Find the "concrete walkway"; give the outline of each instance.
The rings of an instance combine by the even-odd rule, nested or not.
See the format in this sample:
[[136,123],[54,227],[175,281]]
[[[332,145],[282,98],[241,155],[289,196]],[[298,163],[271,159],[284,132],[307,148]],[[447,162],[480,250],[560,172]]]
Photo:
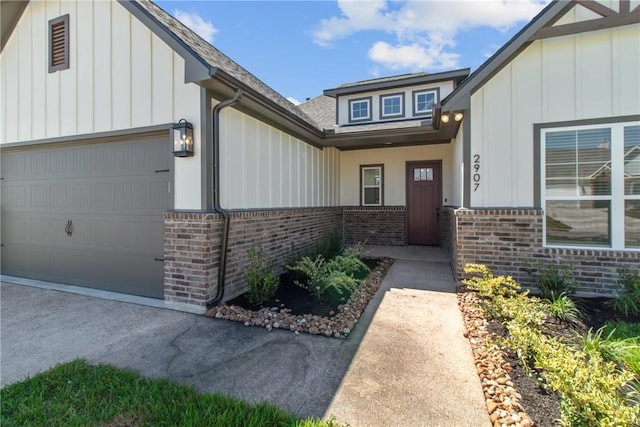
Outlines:
[[396,259],[367,311],[374,312],[373,317],[349,368],[326,412],[336,415],[338,421],[350,422],[352,426],[490,426],[482,391],[468,341],[463,335],[463,320],[457,305],[455,281],[445,252],[439,248],[415,247],[370,247],[373,255],[388,256]]
[[456,304],[455,283],[444,252],[436,248],[404,247],[371,247],[372,254],[397,258],[379,290],[349,337],[341,340],[275,330],[271,332],[227,321],[208,319],[201,316],[50,290],[6,283],[0,284],[0,384],[4,386],[47,369],[56,364],[83,357],[92,363],[106,363],[135,370],[146,376],[159,376],[190,384],[205,392],[223,392],[251,401],[267,400],[295,413],[300,417],[333,415],[352,426],[489,426],[489,421],[468,342],[462,335],[462,320]]

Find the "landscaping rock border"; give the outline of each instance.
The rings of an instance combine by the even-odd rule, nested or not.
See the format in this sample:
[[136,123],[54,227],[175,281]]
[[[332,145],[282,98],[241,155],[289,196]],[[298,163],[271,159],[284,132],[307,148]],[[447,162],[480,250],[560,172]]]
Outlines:
[[362,313],[379,287],[394,261],[390,258],[380,258],[377,265],[365,280],[363,286],[354,293],[346,303],[338,307],[338,312],[331,317],[308,314],[300,315],[291,314],[289,309],[276,307],[266,307],[256,311],[251,311],[235,305],[228,305],[224,304],[210,309],[205,315],[212,318],[229,320],[243,323],[246,326],[259,326],[268,330],[277,329],[289,330],[295,333],[303,332],[315,335],[323,335],[328,337],[341,338],[347,337],[359,319]]
[[525,411],[520,402],[523,397],[515,390],[513,381],[509,374],[513,368],[504,358],[504,353],[494,342],[495,335],[488,330],[488,323],[481,308],[479,297],[474,293],[463,289],[458,291],[458,303],[463,316],[466,329],[464,333],[470,342],[475,363],[486,401],[487,408],[491,422],[494,427],[531,427],[535,425],[532,419]]

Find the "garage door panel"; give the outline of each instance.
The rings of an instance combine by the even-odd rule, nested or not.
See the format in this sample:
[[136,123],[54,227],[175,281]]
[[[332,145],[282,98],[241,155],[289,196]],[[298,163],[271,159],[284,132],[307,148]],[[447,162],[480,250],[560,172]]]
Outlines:
[[172,197],[170,193],[170,172],[171,158],[165,136],[105,143],[51,147],[2,152],[3,190],[2,209],[2,273],[114,291],[162,298],[163,263],[157,260],[163,258],[164,230],[163,213],[172,207]]

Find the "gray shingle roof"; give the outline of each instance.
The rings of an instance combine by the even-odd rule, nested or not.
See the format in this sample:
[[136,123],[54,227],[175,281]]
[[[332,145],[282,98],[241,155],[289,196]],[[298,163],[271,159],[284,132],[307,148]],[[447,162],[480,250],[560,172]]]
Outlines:
[[329,130],[336,134],[356,133],[369,131],[412,128],[416,127],[431,126],[430,120],[419,119],[361,124],[355,125],[337,126],[335,118],[336,116],[336,100],[331,97],[321,95],[299,105],[299,108],[307,114],[325,130]]
[[323,129],[332,129],[336,123],[336,99],[323,95],[321,95],[303,103],[298,106],[301,110],[309,116]]
[[277,92],[199,36],[171,15],[149,0],[135,0],[149,15],[170,32],[189,48],[203,61],[211,67],[218,68],[233,78],[259,93],[291,114],[318,128],[318,124],[300,109]]
[[383,83],[406,79],[411,78],[424,76],[428,76],[428,73],[420,72],[422,73],[411,73],[385,77],[363,80],[355,82],[345,83],[337,87],[345,88],[363,85],[364,84],[368,84]]
[[332,97],[357,93],[390,89],[400,87],[432,83],[449,80],[453,80],[459,84],[469,75],[469,68],[434,73],[419,73],[405,74],[372,79],[349,83],[344,84],[336,88],[324,90],[324,94]]

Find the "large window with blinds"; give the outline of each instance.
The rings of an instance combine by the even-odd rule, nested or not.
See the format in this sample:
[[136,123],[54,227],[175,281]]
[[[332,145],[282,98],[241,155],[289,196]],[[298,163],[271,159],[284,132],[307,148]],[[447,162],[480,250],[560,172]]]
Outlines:
[[619,123],[548,129],[542,130],[542,201],[545,214],[544,225],[545,246],[605,247],[615,249],[640,249],[640,122]]

